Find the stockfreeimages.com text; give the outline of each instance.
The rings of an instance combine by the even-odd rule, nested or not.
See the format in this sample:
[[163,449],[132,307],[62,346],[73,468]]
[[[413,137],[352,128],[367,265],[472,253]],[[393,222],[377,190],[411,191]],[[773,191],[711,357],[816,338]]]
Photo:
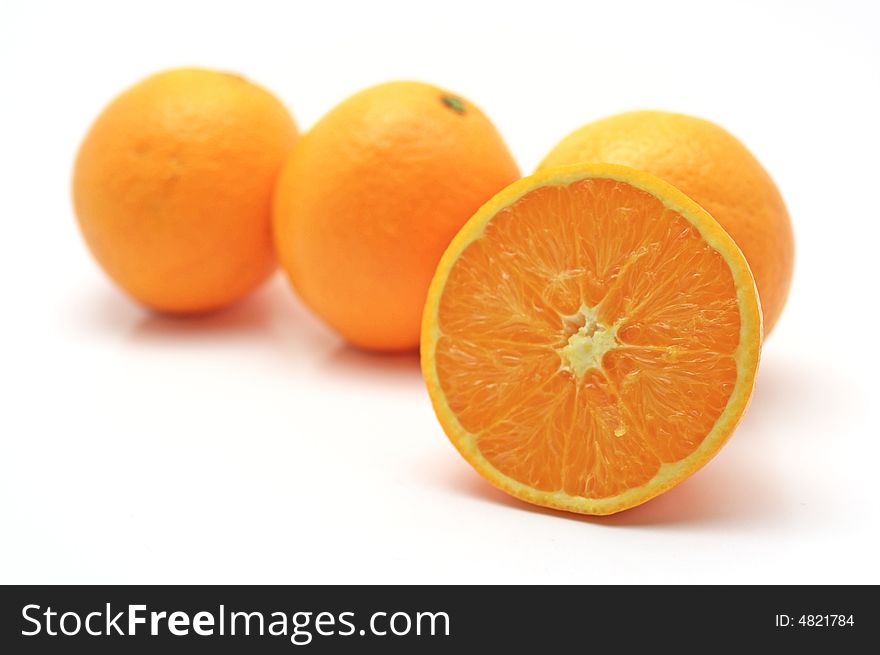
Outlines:
[[288,637],[293,645],[307,645],[317,636],[327,637],[366,636],[450,636],[450,616],[445,612],[418,611],[414,612],[373,612],[359,628],[354,612],[300,611],[289,613],[278,611],[269,613],[263,612],[229,611],[223,604],[215,611],[199,611],[194,613],[182,611],[153,611],[143,604],[129,604],[117,612],[107,602],[104,608],[82,615],[78,612],[54,610],[50,605],[44,608],[36,604],[25,605],[21,610],[25,625],[20,634],[26,636],[48,635],[54,637],[76,636],[82,633],[92,636],[150,636],[169,635],[177,637],[198,636],[265,636]]

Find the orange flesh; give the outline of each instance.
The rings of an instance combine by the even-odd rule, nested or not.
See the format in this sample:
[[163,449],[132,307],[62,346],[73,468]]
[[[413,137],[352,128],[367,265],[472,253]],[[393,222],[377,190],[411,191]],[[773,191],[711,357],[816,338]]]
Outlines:
[[436,369],[444,395],[463,428],[475,437],[477,449],[498,471],[534,489],[594,499],[614,496],[651,480],[663,465],[689,456],[710,432],[727,405],[738,375],[734,355],[740,340],[740,317],[733,274],[722,256],[703,239],[697,229],[655,197],[624,182],[607,179],[584,179],[566,185],[537,188],[493,216],[480,237],[466,247],[449,273],[439,305]]

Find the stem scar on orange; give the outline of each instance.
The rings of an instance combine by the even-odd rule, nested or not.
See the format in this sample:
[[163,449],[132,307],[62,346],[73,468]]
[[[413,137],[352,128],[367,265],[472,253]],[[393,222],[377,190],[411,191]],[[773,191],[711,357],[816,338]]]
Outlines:
[[514,183],[494,197],[471,218],[445,251],[429,290],[421,336],[422,367],[435,412],[452,443],[475,469],[494,485],[520,499],[543,506],[587,514],[609,514],[641,504],[687,478],[720,450],[743,414],[753,389],[761,345],[761,311],[753,277],[738,246],[709,214],[675,187],[646,173],[618,165],[592,164],[553,168]]

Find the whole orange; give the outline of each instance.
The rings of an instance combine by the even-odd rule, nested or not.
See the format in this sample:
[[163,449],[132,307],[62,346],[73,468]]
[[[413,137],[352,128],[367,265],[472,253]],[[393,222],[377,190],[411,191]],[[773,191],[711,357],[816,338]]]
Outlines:
[[413,350],[418,346],[422,311],[428,287],[441,254],[462,225],[493,194],[519,177],[519,170],[496,128],[476,106],[458,95],[422,82],[393,82],[366,89],[336,106],[303,136],[290,155],[279,180],[274,211],[274,230],[279,259],[299,295],[313,310],[348,341],[363,348],[385,351]]
[[82,233],[94,256],[113,280],[137,301],[159,311],[186,314],[218,309],[246,295],[275,269],[270,223],[272,194],[283,161],[298,136],[296,125],[282,103],[267,91],[237,75],[200,69],[179,69],[158,73],[136,84],[112,101],[96,119],[80,148],[73,176],[74,205]]
[[747,148],[731,134],[714,123],[687,115],[657,111],[635,111],[612,116],[584,126],[563,139],[547,156],[537,169],[586,162],[601,162],[625,165],[648,172],[669,182],[701,205],[724,227],[745,255],[756,282],[763,310],[765,335],[770,333],[778,320],[788,295],[794,264],[794,239],[789,215],[779,191],[770,176]]

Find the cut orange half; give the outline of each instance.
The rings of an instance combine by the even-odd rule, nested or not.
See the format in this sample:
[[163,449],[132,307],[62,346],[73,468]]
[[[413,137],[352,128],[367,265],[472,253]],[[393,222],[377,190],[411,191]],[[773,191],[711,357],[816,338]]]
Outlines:
[[512,184],[483,206],[459,232],[441,259],[426,302],[421,338],[422,368],[436,414],[453,444],[480,474],[500,489],[530,503],[586,514],[609,514],[641,504],[687,478],[720,450],[742,415],[752,392],[761,346],[761,312],[751,271],[736,244],[706,211],[671,185],[645,173],[621,166],[602,164],[552,168]]

